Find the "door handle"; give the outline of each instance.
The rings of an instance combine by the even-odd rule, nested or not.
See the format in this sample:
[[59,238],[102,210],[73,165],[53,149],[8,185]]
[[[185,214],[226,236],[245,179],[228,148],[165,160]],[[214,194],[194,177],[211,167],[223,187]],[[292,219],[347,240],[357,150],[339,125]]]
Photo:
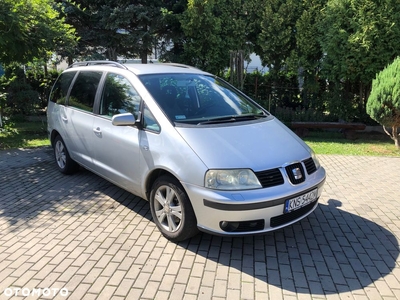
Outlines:
[[96,127],[98,128],[93,128],[94,133],[99,134],[101,134],[101,130],[100,127]]

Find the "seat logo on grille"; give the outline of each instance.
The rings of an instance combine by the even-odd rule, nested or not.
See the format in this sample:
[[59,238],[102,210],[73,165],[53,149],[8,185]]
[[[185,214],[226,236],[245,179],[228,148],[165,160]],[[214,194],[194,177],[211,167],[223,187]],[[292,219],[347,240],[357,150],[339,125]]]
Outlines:
[[301,168],[295,167],[297,168],[293,168],[292,171],[293,175],[296,180],[298,180],[302,179],[303,175],[302,177],[302,173],[300,169]]

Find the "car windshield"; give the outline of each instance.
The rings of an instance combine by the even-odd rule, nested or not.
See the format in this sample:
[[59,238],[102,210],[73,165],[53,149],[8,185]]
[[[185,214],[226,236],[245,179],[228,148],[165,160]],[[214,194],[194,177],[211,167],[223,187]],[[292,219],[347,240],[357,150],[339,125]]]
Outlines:
[[215,77],[197,74],[153,74],[149,75],[141,75],[139,78],[168,117],[175,123],[194,124],[198,125],[205,124],[233,122],[251,120],[266,117],[267,113],[262,108],[224,81]]

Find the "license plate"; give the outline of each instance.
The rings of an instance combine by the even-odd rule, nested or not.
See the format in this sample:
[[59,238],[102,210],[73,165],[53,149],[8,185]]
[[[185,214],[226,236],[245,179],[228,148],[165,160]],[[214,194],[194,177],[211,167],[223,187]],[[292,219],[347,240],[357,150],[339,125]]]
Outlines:
[[299,196],[292,199],[286,200],[285,204],[284,213],[288,213],[298,209],[305,206],[310,203],[313,202],[317,199],[318,195],[318,189],[314,189],[314,190]]

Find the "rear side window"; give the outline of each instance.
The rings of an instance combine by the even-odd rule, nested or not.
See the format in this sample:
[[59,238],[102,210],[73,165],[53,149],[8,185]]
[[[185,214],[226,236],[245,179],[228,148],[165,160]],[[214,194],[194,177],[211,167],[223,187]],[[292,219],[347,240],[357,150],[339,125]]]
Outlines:
[[65,104],[66,97],[68,92],[68,90],[74,77],[76,73],[77,72],[68,72],[66,73],[62,73],[59,77],[54,85],[51,93],[49,99],[52,102],[59,104]]
[[70,94],[68,101],[68,105],[85,111],[92,112],[96,94],[102,74],[102,72],[94,71],[81,71],[78,75],[75,81]]

